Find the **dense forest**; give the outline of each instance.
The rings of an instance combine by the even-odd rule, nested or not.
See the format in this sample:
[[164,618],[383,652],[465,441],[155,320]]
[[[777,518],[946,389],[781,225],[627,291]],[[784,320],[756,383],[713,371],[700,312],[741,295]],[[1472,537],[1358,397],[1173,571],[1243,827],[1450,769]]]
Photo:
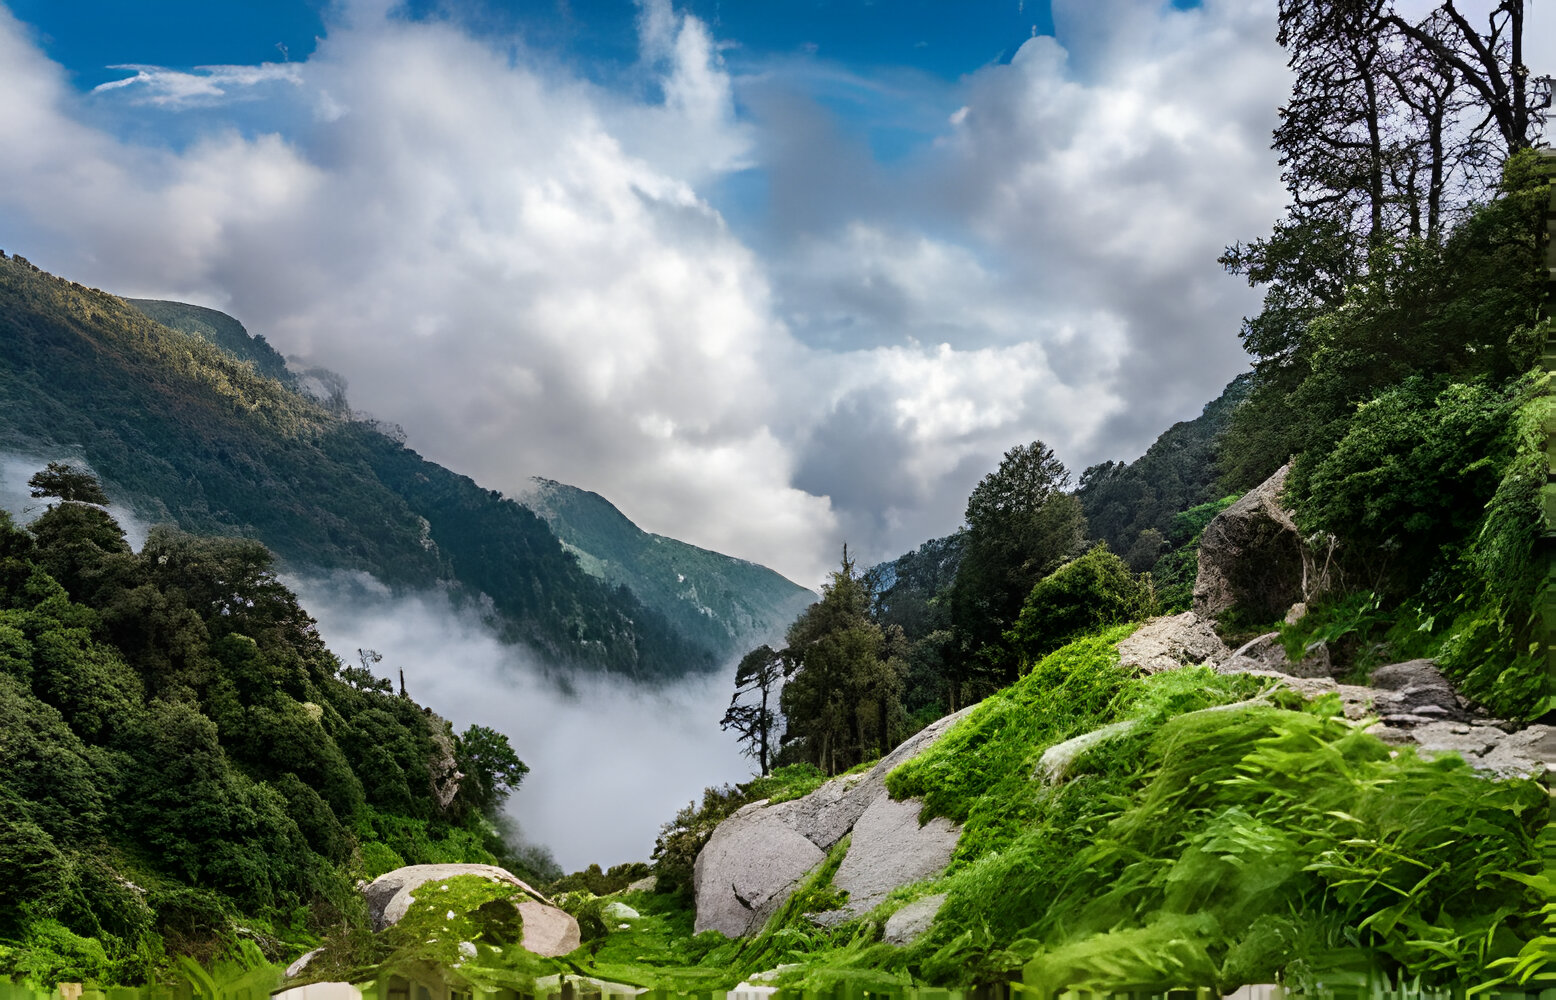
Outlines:
[[24,531],[0,514],[0,869],[0,973],[38,981],[145,982],[163,973],[178,954],[210,959],[244,938],[273,960],[294,954],[326,931],[365,924],[366,914],[353,883],[409,863],[467,861],[505,864],[533,878],[551,874],[545,856],[517,857],[504,840],[500,805],[527,772],[502,735],[478,725],[456,735],[447,722],[370,673],[365,663],[345,666],[325,648],[308,615],[274,575],[271,554],[254,540],[190,535],[171,527],[156,528],[138,553],[100,504],[108,499],[90,475],[53,465],[33,478],[34,494],[51,499],[47,510]]
[[364,570],[393,587],[450,586],[457,595],[490,597],[495,626],[507,639],[533,646],[551,661],[653,679],[709,669],[726,651],[682,632],[623,587],[586,574],[539,517],[516,502],[422,458],[377,426],[302,393],[273,350],[220,313],[174,303],[126,301],[43,273],[20,257],[0,257],[0,447],[27,454],[53,451],[85,460],[125,503],[153,522],[173,522],[188,531],[262,540],[289,568]]

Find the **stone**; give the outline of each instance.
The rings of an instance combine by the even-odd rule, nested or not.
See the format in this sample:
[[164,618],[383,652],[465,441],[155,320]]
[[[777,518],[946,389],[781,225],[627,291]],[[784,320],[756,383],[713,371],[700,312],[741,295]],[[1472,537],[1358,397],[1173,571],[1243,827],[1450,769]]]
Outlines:
[[615,923],[640,919],[640,913],[623,902],[613,900],[601,907],[601,915],[604,920]]
[[1308,599],[1305,590],[1308,560],[1300,533],[1280,497],[1291,467],[1289,463],[1211,520],[1201,536],[1197,575],[1193,593],[1193,610],[1202,617],[1213,617],[1237,606],[1254,619],[1272,620],[1284,614],[1291,604]]
[[463,875],[476,875],[493,881],[504,882],[512,885],[537,902],[549,905],[549,901],[535,889],[502,868],[490,865],[470,864],[435,864],[406,866],[381,875],[362,889],[375,930],[381,930],[397,922],[411,905],[411,893],[422,884]]
[[1216,666],[1217,671],[1223,673],[1246,673],[1269,672],[1304,678],[1331,678],[1332,666],[1327,647],[1321,644],[1310,648],[1300,662],[1293,664],[1287,656],[1278,632],[1270,632],[1249,640]]
[[808,795],[773,805],[764,800],[746,805],[719,824],[693,864],[693,887],[696,909],[694,931],[717,930],[732,938],[758,930],[773,911],[783,904],[798,883],[857,822],[877,799],[886,798],[885,776],[899,764],[923,751],[976,707],[970,706],[936,721],[902,743],[864,774],[833,778]]
[[1230,651],[1214,630],[1211,624],[1192,611],[1151,619],[1117,645],[1121,665],[1134,666],[1142,673],[1151,674],[1184,666],[1208,663],[1213,665],[1227,658]]
[[1430,659],[1418,659],[1379,667],[1370,676],[1371,685],[1379,691],[1374,700],[1375,711],[1387,722],[1405,725],[1420,725],[1419,719],[1432,720],[1466,721],[1469,716],[1452,685]]
[[1304,602],[1297,602],[1288,610],[1283,620],[1285,625],[1294,625],[1307,615],[1308,611],[1308,605]]
[[1034,777],[1048,784],[1055,784],[1067,778],[1075,763],[1089,750],[1109,740],[1125,735],[1134,729],[1139,723],[1134,720],[1126,720],[1107,725],[1050,747],[1044,751],[1036,767]]
[[626,887],[626,891],[635,892],[653,892],[657,887],[657,876],[650,875],[630,883]]
[[786,899],[800,879],[825,858],[825,851],[785,822],[781,814],[759,802],[744,807],[719,824],[695,860],[693,881],[696,912],[694,933],[713,929],[733,939],[760,928],[770,914]]
[[498,866],[469,864],[408,865],[385,874],[362,888],[375,930],[381,930],[398,922],[405,914],[414,900],[414,890],[428,883],[463,875],[473,875],[514,886],[527,897],[517,904],[524,928],[520,943],[525,949],[545,957],[556,957],[574,951],[581,942],[580,929],[575,918],[549,903],[541,893]]
[[935,817],[921,825],[918,818],[924,803],[915,799],[895,801],[883,793],[873,801],[854,825],[848,852],[833,877],[833,886],[848,893],[845,910],[856,916],[872,910],[895,888],[938,876],[944,872],[959,839],[961,828],[944,817]]
[[581,945],[581,931],[576,919],[561,909],[529,899],[518,904],[523,927],[520,945],[526,950],[543,957],[559,957],[575,950]]
[[301,974],[311,962],[315,958],[325,950],[321,947],[309,951],[299,957],[284,970],[284,977],[288,979],[293,978]]
[[928,896],[908,904],[897,911],[888,918],[883,930],[883,939],[886,943],[901,946],[910,944],[929,929],[948,896],[944,892]]

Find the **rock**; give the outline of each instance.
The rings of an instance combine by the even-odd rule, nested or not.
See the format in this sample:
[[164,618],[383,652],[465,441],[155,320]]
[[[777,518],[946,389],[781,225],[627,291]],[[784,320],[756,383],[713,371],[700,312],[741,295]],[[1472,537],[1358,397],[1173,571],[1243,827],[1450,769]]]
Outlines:
[[1106,725],[1093,731],[1052,746],[1045,750],[1036,767],[1034,777],[1051,784],[1064,780],[1069,774],[1075,762],[1093,747],[1132,731],[1139,724],[1134,719]]
[[885,796],[885,776],[900,763],[922,752],[976,706],[969,707],[936,721],[898,746],[865,774],[835,778],[802,798],[772,805],[764,801],[748,804],[721,823],[698,855],[692,872],[696,907],[695,932],[712,929],[736,938],[757,929],[788,897],[800,879],[825,857],[825,852],[850,832],[872,803]]
[[1307,615],[1308,607],[1305,602],[1299,602],[1292,605],[1286,614],[1283,620],[1285,625],[1294,625]]
[[639,912],[626,904],[619,901],[612,901],[601,907],[601,917],[607,921],[612,922],[632,921],[640,918]]
[[1521,731],[1508,733],[1494,726],[1473,724],[1467,726],[1441,721],[1432,721],[1406,730],[1410,742],[1415,744],[1424,756],[1433,756],[1443,753],[1457,753],[1472,767],[1498,778],[1538,778],[1556,768],[1556,728],[1544,725],[1532,725]]
[[1329,693],[1337,694],[1341,699],[1344,717],[1353,722],[1362,720],[1372,714],[1373,699],[1377,692],[1368,687],[1338,683],[1331,678],[1311,678],[1297,677],[1269,670],[1248,670],[1242,671],[1253,676],[1265,677],[1275,684],[1292,690],[1306,699],[1313,699]]
[[1250,640],[1217,665],[1217,671],[1223,673],[1246,673],[1269,672],[1304,678],[1331,678],[1332,666],[1327,647],[1321,644],[1309,649],[1303,660],[1295,664],[1291,663],[1281,643],[1279,632],[1270,632]]
[[1193,610],[1202,617],[1212,617],[1237,606],[1256,620],[1271,620],[1283,614],[1294,603],[1305,600],[1305,548],[1290,512],[1284,506],[1280,497],[1290,470],[1289,463],[1210,521],[1201,535],[1198,572],[1193,593]]
[[559,957],[575,950],[581,945],[581,932],[576,919],[561,909],[533,900],[527,899],[517,904],[524,925],[520,944],[524,949],[544,957]]
[[407,865],[380,876],[362,889],[375,930],[381,930],[397,922],[409,907],[413,890],[425,883],[465,875],[476,875],[494,881],[510,883],[536,902],[549,905],[545,897],[535,889],[505,870],[497,866],[474,864]]
[[653,892],[657,887],[657,876],[650,875],[630,883],[626,886],[626,891],[637,892]]
[[306,952],[287,967],[284,972],[284,977],[289,979],[300,975],[306,968],[312,960],[322,953],[324,949],[322,947]]
[[945,817],[935,817],[920,826],[919,817],[923,802],[913,799],[894,801],[883,793],[873,801],[854,826],[848,852],[833,878],[833,886],[850,894],[845,910],[856,916],[874,909],[894,888],[940,875],[947,867],[962,830]]
[[886,943],[903,946],[911,943],[928,930],[947,897],[946,893],[938,893],[908,904],[889,917],[883,930],[883,939]]
[[529,897],[517,904],[524,928],[520,944],[527,950],[546,957],[554,957],[574,951],[582,941],[576,918],[549,904],[540,893],[504,869],[495,866],[468,864],[406,866],[384,874],[363,888],[375,930],[381,930],[398,922],[412,905],[414,891],[424,884],[463,875],[474,875],[513,886]]
[[1385,722],[1398,725],[1422,725],[1423,721],[1463,721],[1469,717],[1452,685],[1431,660],[1419,659],[1380,667],[1371,674],[1371,685],[1379,691],[1374,700],[1375,710]]
[[1190,665],[1206,663],[1214,664],[1226,659],[1230,652],[1209,623],[1191,610],[1174,616],[1158,617],[1147,622],[1117,645],[1121,665],[1137,667],[1142,673],[1149,674]]
[[744,807],[720,824],[695,859],[693,880],[696,911],[694,933],[715,929],[729,937],[738,937],[759,928],[769,915],[786,899],[798,881],[825,858],[825,851],[785,822],[782,815],[758,802]]

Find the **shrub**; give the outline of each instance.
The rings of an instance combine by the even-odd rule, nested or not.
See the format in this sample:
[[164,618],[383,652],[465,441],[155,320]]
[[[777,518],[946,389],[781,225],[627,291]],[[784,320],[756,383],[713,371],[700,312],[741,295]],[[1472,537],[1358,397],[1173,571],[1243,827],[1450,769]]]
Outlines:
[[1134,576],[1126,563],[1100,543],[1084,555],[1060,567],[1033,587],[1013,628],[1006,633],[1007,640],[1027,663],[1061,646],[1072,637],[1110,625],[1141,619],[1153,613],[1155,602],[1149,575]]

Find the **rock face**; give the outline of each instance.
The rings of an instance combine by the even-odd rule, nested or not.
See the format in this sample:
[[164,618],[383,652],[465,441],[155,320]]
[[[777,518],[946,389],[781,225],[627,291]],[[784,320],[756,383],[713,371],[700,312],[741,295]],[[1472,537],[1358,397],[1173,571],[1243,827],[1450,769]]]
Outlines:
[[1121,665],[1137,667],[1142,673],[1151,674],[1184,666],[1208,663],[1213,665],[1227,658],[1231,652],[1215,632],[1211,624],[1192,611],[1151,619],[1117,645]]
[[1193,610],[1203,617],[1212,617],[1237,606],[1256,618],[1277,619],[1294,603],[1304,600],[1304,546],[1291,514],[1279,499],[1291,466],[1287,465],[1211,520],[1201,537],[1198,574],[1194,589]]
[[962,829],[943,817],[935,817],[921,827],[918,819],[922,804],[917,800],[893,801],[887,794],[877,796],[854,825],[848,852],[833,878],[833,885],[850,894],[845,908],[850,915],[862,914],[874,908],[896,887],[939,875],[948,865]]
[[1332,676],[1332,665],[1327,647],[1321,645],[1308,651],[1306,656],[1298,663],[1291,662],[1279,640],[1279,632],[1271,632],[1257,637],[1241,646],[1218,665],[1217,670],[1224,673],[1271,672],[1299,678],[1327,678]]
[[579,925],[571,915],[549,904],[542,894],[504,869],[495,866],[471,864],[409,865],[384,874],[363,888],[374,930],[381,930],[398,922],[411,906],[415,889],[427,883],[464,875],[473,875],[514,886],[530,897],[517,905],[524,926],[521,946],[537,954],[550,957],[566,954],[579,946],[581,939]]
[[[904,742],[863,775],[835,778],[804,797],[771,805],[764,801],[748,804],[718,826],[695,860],[693,879],[696,907],[695,932],[714,929],[732,938],[756,931],[786,899],[801,879],[825,858],[825,853],[854,828],[874,802],[885,797],[884,778],[897,765],[923,751],[971,710],[972,706],[937,721]],[[925,844],[943,839],[945,831],[926,833]],[[861,853],[859,877],[874,886],[874,879],[864,875],[865,861]],[[858,840],[851,842],[850,857],[858,848]],[[915,827],[918,804],[912,804]]]

